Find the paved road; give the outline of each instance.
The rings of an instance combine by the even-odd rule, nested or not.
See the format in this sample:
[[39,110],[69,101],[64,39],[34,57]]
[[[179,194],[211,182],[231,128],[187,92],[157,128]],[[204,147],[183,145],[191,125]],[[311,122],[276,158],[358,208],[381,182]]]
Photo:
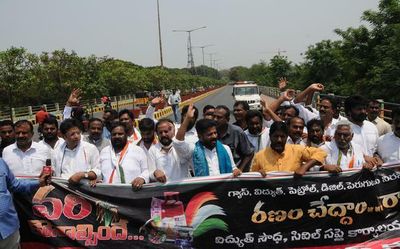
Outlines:
[[[204,106],[209,104],[214,106],[221,105],[225,105],[230,108],[231,112],[230,122],[234,122],[235,121],[233,115],[233,110],[234,100],[232,96],[233,87],[229,85],[227,86],[226,86],[215,94],[213,94],[195,103],[195,105],[199,110],[200,114],[199,115],[199,119],[202,118],[202,111]],[[268,99],[267,100],[268,103],[274,100],[274,99],[268,96],[264,96]],[[167,117],[171,119],[173,120],[173,115],[171,115]]]
[[[231,109],[232,111],[234,102],[232,95],[232,86],[226,86],[221,90],[217,91],[217,93],[211,95],[206,97],[203,99],[195,103],[195,106],[198,108],[199,112],[199,119],[202,118],[202,111],[204,107],[205,106],[209,104],[214,106],[221,105],[225,105]],[[167,117],[171,119],[173,120],[173,115],[171,115]],[[235,119],[234,118],[232,114],[231,115],[231,121]]]

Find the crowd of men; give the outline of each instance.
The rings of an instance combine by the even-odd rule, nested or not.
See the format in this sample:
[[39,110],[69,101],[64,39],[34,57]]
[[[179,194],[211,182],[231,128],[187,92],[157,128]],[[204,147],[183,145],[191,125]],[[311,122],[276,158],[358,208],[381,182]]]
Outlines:
[[[80,100],[80,90],[73,90],[64,109],[64,120],[59,124],[53,116],[46,117],[41,123],[42,140],[38,142],[33,141],[34,129],[31,121],[21,120],[14,123],[8,120],[0,121],[0,134],[1,138],[0,151],[0,171],[6,171],[7,181],[15,181],[14,175],[40,177],[34,186],[45,184],[49,177],[41,171],[47,159],[51,159],[53,176],[68,179],[69,183],[77,184],[84,178],[93,186],[100,182],[108,184],[129,183],[136,190],[141,188],[144,183],[177,181],[192,177],[213,176],[230,173],[234,178],[245,172],[258,172],[263,176],[274,171],[287,171],[300,176],[309,171],[327,171],[332,173],[352,169],[372,169],[388,162],[398,161],[400,157],[400,109],[392,110],[392,126],[379,117],[379,101],[374,100],[368,101],[361,96],[351,96],[346,99],[344,105],[345,117],[341,115],[335,98],[328,96],[321,98],[318,111],[307,104],[315,92],[322,92],[324,88],[323,84],[315,83],[294,97],[292,89],[284,91],[276,101],[268,104],[262,100],[263,111],[250,110],[247,102],[240,101],[235,103],[233,107],[234,122],[230,122],[231,109],[223,105],[214,106],[208,105],[203,108],[202,113],[192,104],[183,107],[181,111],[180,125],[167,118],[154,119],[155,106],[164,100],[158,97],[152,100],[143,119],[139,120],[138,127],[134,127],[135,118],[132,112],[128,110],[117,111],[110,109],[105,110],[102,119],[94,118],[89,120],[87,135],[82,135],[82,124],[74,111]],[[6,234],[0,233],[2,239],[12,234]],[[27,185],[24,191],[28,191],[32,185]]]

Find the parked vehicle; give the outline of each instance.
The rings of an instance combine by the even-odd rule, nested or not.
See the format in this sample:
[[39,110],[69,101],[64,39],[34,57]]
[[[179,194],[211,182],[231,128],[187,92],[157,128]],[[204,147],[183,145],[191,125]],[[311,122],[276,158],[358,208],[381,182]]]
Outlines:
[[261,110],[260,97],[259,88],[256,83],[255,85],[253,82],[249,83],[246,81],[242,82],[238,82],[233,86],[233,90],[232,97],[233,95],[235,101],[246,101],[249,105],[251,110]]

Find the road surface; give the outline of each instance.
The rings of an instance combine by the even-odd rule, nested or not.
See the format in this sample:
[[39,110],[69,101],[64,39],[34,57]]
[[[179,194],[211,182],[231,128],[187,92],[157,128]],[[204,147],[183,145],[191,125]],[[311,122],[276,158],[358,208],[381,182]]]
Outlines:
[[[199,119],[203,118],[202,117],[202,111],[204,107],[204,106],[209,105],[217,106],[218,105],[226,105],[231,111],[231,113],[230,122],[234,122],[233,111],[234,100],[232,95],[233,87],[234,86],[229,85],[224,87],[216,93],[206,97],[203,99],[195,103],[195,106],[198,108],[199,112]],[[273,100],[273,98],[267,96],[267,102],[269,102]],[[167,117],[173,120],[174,120],[173,115],[171,115]]]
[[[225,105],[231,109],[232,111],[234,102],[232,95],[232,86],[226,86],[219,90],[214,94],[212,94],[197,102],[193,105],[198,108],[199,112],[199,116],[198,120],[202,118],[202,113],[204,106],[209,105],[213,105],[214,107],[218,105]],[[175,121],[173,115],[173,114],[167,117],[168,118]],[[231,112],[231,116],[230,121],[234,120],[233,114]]]

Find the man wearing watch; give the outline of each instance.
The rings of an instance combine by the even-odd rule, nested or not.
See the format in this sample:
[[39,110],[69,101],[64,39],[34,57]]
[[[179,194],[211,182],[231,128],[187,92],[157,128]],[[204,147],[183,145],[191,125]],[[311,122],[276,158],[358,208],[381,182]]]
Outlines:
[[85,179],[90,180],[91,185],[94,186],[97,180],[101,179],[100,163],[99,158],[99,152],[95,146],[87,142],[81,140],[81,126],[78,120],[72,119],[65,119],[59,127],[65,141],[60,147],[55,150],[54,157],[52,161],[54,166],[56,176],[66,179],[68,179],[71,184],[78,184],[81,179]]

